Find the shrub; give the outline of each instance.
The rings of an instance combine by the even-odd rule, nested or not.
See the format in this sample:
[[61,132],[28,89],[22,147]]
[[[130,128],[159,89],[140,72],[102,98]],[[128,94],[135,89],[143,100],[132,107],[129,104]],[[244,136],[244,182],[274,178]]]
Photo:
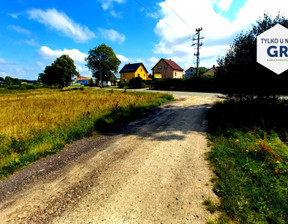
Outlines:
[[142,78],[140,77],[135,77],[137,78],[132,78],[129,83],[129,87],[134,89],[143,88],[144,86],[144,82]]
[[8,86],[5,88],[11,90],[16,89],[20,89],[20,85],[13,85],[12,86]]
[[186,91],[210,92],[217,92],[219,89],[216,84],[215,82],[215,78],[211,76],[206,77],[204,76],[195,76],[190,78],[184,79],[161,79],[159,80],[155,79],[152,83],[152,89],[163,90]]

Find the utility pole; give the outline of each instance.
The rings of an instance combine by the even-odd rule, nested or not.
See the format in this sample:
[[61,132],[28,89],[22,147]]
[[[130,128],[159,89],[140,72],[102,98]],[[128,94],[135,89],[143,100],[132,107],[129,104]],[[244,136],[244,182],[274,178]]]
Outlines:
[[193,41],[196,41],[196,43],[193,43],[192,46],[195,46],[196,44],[197,48],[196,46],[197,52],[193,55],[196,56],[197,63],[196,66],[196,75],[199,76],[199,60],[200,52],[200,48],[203,44],[203,43],[199,41],[205,38],[200,36],[200,32],[202,31],[202,27],[200,28],[196,28],[196,38],[193,38]]

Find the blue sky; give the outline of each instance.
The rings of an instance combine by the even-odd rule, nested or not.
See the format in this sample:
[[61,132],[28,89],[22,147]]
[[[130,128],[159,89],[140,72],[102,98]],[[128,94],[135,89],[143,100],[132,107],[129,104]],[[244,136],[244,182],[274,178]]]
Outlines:
[[180,65],[185,70],[194,65],[195,60],[194,55],[195,51],[192,46],[192,39],[196,28],[202,27],[204,39],[200,54],[201,59],[200,66],[212,67],[219,56],[223,56],[238,33],[250,28],[252,24],[266,12],[273,16],[279,11],[287,17],[288,11],[288,0],[158,0],[86,0],[80,1],[72,0],[68,1],[54,0],[43,1],[35,0],[0,0],[0,77],[9,76],[26,79],[37,79],[39,74],[58,57],[67,53],[74,61],[81,76],[91,76],[84,60],[89,50],[103,43],[112,47],[115,53],[122,62],[119,70],[127,63],[143,62],[149,72],[157,61],[162,58],[172,59]]

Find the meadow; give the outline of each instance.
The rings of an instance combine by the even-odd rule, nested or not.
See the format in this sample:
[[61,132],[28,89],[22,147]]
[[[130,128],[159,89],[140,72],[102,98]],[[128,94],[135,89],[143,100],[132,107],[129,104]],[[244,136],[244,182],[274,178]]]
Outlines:
[[62,150],[67,143],[89,136],[98,134],[102,131],[106,131],[114,127],[118,124],[132,117],[138,116],[146,111],[156,107],[165,102],[173,100],[172,95],[165,94],[116,91],[110,91],[86,89],[68,89],[63,90],[43,89],[27,90],[23,91],[19,90],[10,90],[0,89],[0,179],[33,162],[42,157]]
[[209,223],[271,223],[283,224],[287,223],[288,217],[288,119],[288,102],[284,100],[269,102],[246,101],[242,102],[230,100],[216,104],[209,112],[208,116],[209,124],[209,138],[212,149],[207,156],[215,172],[216,176],[213,180],[214,186],[214,192],[220,197],[221,201],[220,205],[216,205],[209,201],[204,202],[213,213],[217,210],[222,211],[222,215],[217,221]]

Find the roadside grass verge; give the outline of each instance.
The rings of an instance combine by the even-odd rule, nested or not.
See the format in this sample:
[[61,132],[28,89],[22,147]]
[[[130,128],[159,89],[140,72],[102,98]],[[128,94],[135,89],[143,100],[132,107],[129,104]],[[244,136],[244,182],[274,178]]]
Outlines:
[[221,199],[221,203],[218,209],[224,213],[215,223],[227,223],[227,217],[233,223],[287,223],[288,217],[288,118],[288,102],[283,100],[276,102],[242,102],[228,101],[219,103],[212,107],[208,114],[209,128],[208,127],[209,138],[212,149],[207,155],[217,177],[214,187],[214,191]]
[[163,103],[173,100],[173,96],[168,94],[157,94],[137,92],[112,92],[97,90],[62,91],[58,90],[41,89],[39,90],[28,90],[24,92],[6,93],[0,96],[0,118],[1,122],[0,127],[0,179],[4,178],[13,173],[22,167],[30,164],[42,157],[61,151],[67,143],[86,137],[110,130],[119,124],[130,119],[138,116],[149,110],[153,109]]

